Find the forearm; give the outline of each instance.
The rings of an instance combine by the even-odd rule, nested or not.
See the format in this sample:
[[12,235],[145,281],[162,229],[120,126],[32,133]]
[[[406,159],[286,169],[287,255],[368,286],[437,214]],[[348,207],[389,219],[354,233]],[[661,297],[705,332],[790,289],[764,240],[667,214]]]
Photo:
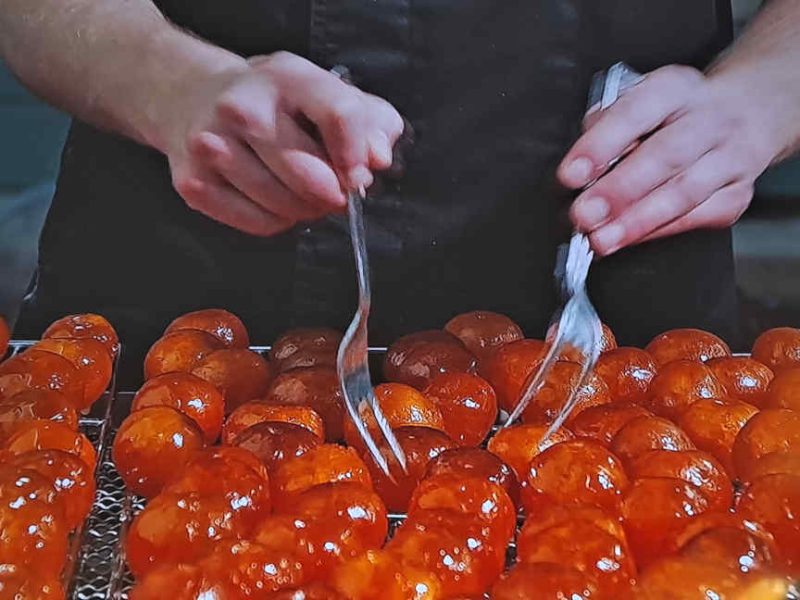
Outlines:
[[186,93],[187,88],[211,79],[207,75],[230,70],[232,74],[245,66],[243,59],[180,31],[167,22],[150,0],[2,0],[0,14],[0,54],[17,76],[36,93],[51,103],[82,119],[104,128],[111,129],[163,150],[163,132],[170,122],[175,96]]

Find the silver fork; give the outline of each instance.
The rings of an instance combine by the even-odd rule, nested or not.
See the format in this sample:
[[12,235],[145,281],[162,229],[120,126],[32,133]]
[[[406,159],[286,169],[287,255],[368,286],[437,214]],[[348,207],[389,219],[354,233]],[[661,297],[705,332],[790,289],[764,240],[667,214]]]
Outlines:
[[405,454],[383,414],[377,401],[371,381],[368,362],[368,339],[367,324],[371,302],[369,272],[366,249],[362,201],[366,192],[362,189],[348,193],[348,211],[351,240],[354,252],[359,294],[358,309],[339,346],[337,356],[337,370],[345,402],[349,415],[376,463],[387,476],[391,478],[388,461],[377,445],[364,421],[364,417],[371,411],[387,445],[403,471],[407,471]]
[[[507,427],[517,420],[544,385],[550,372],[564,349],[569,346],[579,350],[581,357],[581,367],[579,376],[566,401],[543,437],[547,438],[560,428],[569,416],[579,399],[579,392],[585,385],[600,356],[602,337],[602,324],[588,296],[586,282],[593,255],[588,239],[582,232],[576,232],[571,239],[567,250],[560,247],[555,276],[561,280],[565,301],[564,309],[556,313],[558,324],[556,333],[548,352],[538,370],[529,377],[519,402],[503,426]],[[600,74],[593,79],[589,97],[589,109],[599,105],[599,109],[604,110],[613,104],[624,90],[641,81],[640,75],[622,63],[617,63],[604,74]],[[593,181],[585,187],[591,187]]]

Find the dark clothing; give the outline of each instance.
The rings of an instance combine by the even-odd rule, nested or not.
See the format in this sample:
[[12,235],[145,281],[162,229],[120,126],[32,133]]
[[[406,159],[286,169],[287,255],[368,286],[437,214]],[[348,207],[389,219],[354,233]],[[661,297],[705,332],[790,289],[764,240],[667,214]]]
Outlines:
[[[725,1],[693,0],[647,3],[628,0],[322,0],[162,0],[157,3],[171,20],[199,35],[246,56],[286,49],[308,57],[325,68],[344,63],[360,88],[388,99],[412,123],[416,138],[402,179],[382,181],[365,208],[374,293],[370,341],[382,345],[407,332],[439,326],[457,312],[480,308],[509,313],[531,337],[541,337],[557,301],[552,276],[556,247],[569,234],[565,209],[571,197],[554,184],[554,168],[577,135],[592,72],[620,59],[643,71],[672,61],[701,65],[728,41]],[[65,151],[58,190],[42,237],[38,289],[20,326],[34,336],[51,320],[67,312],[100,311],[116,324],[136,361],[172,317],[194,308],[222,306],[242,315],[255,341],[266,343],[292,325],[346,326],[355,309],[355,284],[346,221],[333,217],[270,239],[249,237],[190,211],[172,189],[167,163],[160,153],[75,122]],[[600,313],[626,344],[642,344],[660,330],[680,326],[703,327],[735,340],[735,298],[730,232],[697,232],[627,250],[596,265],[590,287]]]

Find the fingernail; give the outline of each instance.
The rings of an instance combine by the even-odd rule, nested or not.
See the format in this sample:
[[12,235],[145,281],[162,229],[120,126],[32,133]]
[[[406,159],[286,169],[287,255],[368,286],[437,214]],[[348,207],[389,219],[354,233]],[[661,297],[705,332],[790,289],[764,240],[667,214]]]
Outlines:
[[580,186],[589,182],[594,168],[592,162],[588,159],[584,157],[579,157],[567,165],[564,171],[564,175],[569,182],[570,183],[576,186]]
[[601,255],[610,255],[620,249],[625,235],[625,229],[620,223],[612,223],[599,229],[590,236],[594,246]]
[[610,214],[610,208],[609,203],[603,198],[594,196],[578,202],[575,208],[575,215],[576,219],[583,228],[590,230],[595,229],[606,221]]
[[349,183],[352,190],[353,189],[367,188],[372,184],[373,178],[371,171],[367,167],[360,165],[351,169],[348,174]]

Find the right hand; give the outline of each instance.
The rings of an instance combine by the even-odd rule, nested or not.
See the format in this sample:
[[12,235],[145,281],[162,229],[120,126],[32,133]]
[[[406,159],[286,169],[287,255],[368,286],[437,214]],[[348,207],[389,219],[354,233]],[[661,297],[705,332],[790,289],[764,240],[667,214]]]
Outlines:
[[178,90],[182,99],[159,147],[168,155],[174,186],[188,206],[216,220],[253,235],[268,236],[284,231],[298,222],[317,219],[346,208],[346,190],[370,187],[373,180],[372,171],[386,169],[392,164],[392,149],[403,130],[403,119],[388,102],[357,89],[303,58],[284,52],[268,56],[253,58],[197,84],[193,90]]

